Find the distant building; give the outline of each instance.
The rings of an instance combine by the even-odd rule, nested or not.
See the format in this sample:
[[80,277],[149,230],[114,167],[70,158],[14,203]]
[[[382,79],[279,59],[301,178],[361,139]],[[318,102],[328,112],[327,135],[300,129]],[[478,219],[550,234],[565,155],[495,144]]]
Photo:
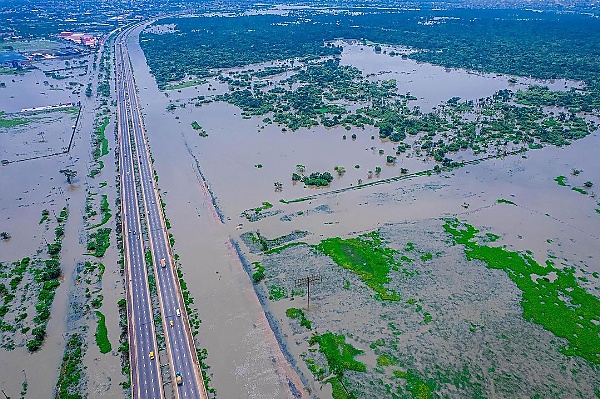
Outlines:
[[61,32],[60,36],[62,39],[71,41],[75,43],[90,47],[96,47],[98,43],[98,39],[88,34],[80,33],[74,33],[69,31]]

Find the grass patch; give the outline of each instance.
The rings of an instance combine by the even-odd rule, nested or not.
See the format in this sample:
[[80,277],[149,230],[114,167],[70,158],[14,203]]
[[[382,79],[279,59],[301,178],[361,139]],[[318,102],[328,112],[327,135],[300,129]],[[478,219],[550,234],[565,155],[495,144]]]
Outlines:
[[207,137],[208,135],[206,132],[197,121],[193,121],[191,124],[191,125],[193,129],[198,131],[200,136],[203,137]]
[[396,378],[401,378],[406,380],[406,390],[411,393],[413,398],[418,399],[429,399],[433,398],[432,392],[435,388],[435,381],[424,381],[414,372],[410,370],[406,372],[395,370],[394,369],[393,374]]
[[268,250],[264,252],[264,254],[268,254],[279,253],[284,250],[291,247],[301,245],[307,245],[306,243],[302,242],[291,242],[278,247],[273,248]]
[[559,186],[567,186],[567,184],[565,182],[566,178],[567,177],[562,175],[555,178],[554,181],[556,181]]
[[175,84],[167,84],[164,89],[165,90],[176,90],[194,86],[201,85],[207,82],[207,80],[203,79],[193,79],[195,80],[191,80]]
[[107,197],[108,196],[103,194],[102,197],[100,209],[102,216],[103,216],[101,221],[97,224],[90,227],[88,228],[90,229],[99,227],[107,223],[110,219],[112,216],[107,198]]
[[320,353],[324,355],[327,361],[329,372],[335,375],[338,378],[331,378],[326,381],[332,385],[332,395],[334,399],[356,398],[354,394],[347,391],[345,386],[341,383],[344,373],[347,371],[366,372],[366,364],[354,359],[357,355],[363,354],[363,351],[355,348],[352,345],[345,342],[345,336],[328,332],[324,334],[312,336],[309,341],[309,345],[318,344]]
[[397,364],[397,362],[391,355],[383,354],[377,358],[377,366],[383,367],[386,366],[393,366]]
[[321,335],[314,335],[309,341],[309,345],[319,344],[319,350],[326,358],[330,371],[338,376],[342,376],[345,371],[366,372],[366,365],[363,363],[354,359],[357,356],[364,353],[362,350],[354,348],[351,344],[345,342],[345,336],[328,332]]
[[524,319],[538,324],[558,337],[566,339],[568,344],[560,348],[560,352],[570,356],[579,356],[594,364],[600,364],[600,326],[598,322],[600,299],[586,291],[578,284],[574,267],[561,269],[554,267],[553,261],[547,261],[544,266],[537,263],[530,255],[501,248],[478,244],[475,240],[478,229],[454,219],[446,221],[444,228],[454,239],[459,244],[463,245],[468,260],[475,259],[483,261],[488,268],[504,270],[510,279],[515,283],[522,293],[521,303]]
[[110,244],[110,236],[111,228],[101,228],[94,232],[89,234],[87,248],[88,251],[91,251],[91,254],[97,257],[103,257],[106,251]]
[[512,205],[516,205],[515,203],[509,200],[503,199],[498,199],[497,202],[499,203],[503,203]]
[[258,283],[264,279],[265,275],[264,276],[265,267],[263,266],[258,262],[253,262],[253,269],[254,271],[252,275],[252,279],[254,283]]
[[432,259],[433,258],[433,254],[429,253],[431,252],[427,252],[421,256],[420,259],[423,261],[427,261]]
[[389,300],[396,301],[400,300],[400,295],[384,286],[392,280],[388,275],[392,268],[402,266],[394,260],[394,256],[397,252],[390,248],[385,247],[377,231],[354,238],[348,239],[342,239],[338,237],[330,238],[322,241],[316,248],[325,254],[331,257],[335,263],[344,268],[359,276],[364,283],[376,292],[376,297],[383,300]]
[[271,209],[274,205],[270,203],[265,201],[266,202],[262,202],[262,205],[258,207],[251,209],[246,210],[242,212],[241,216],[245,217],[247,220],[252,221],[256,221],[255,217],[260,214],[263,210]]
[[98,346],[101,353],[105,354],[111,351],[112,347],[108,338],[107,328],[105,321],[105,316],[99,311],[95,311],[98,318],[97,325],[96,333],[95,334],[96,342]]
[[279,300],[287,297],[287,291],[284,287],[280,287],[275,285],[271,285],[269,288],[269,299],[273,301],[277,301]]
[[29,119],[21,118],[13,118],[11,119],[0,117],[0,128],[12,128],[21,125],[25,125],[29,123],[30,121]]
[[286,310],[286,314],[289,318],[294,319],[300,319],[300,325],[305,327],[309,330],[313,329],[312,328],[311,322],[307,319],[302,309],[294,308],[289,308]]
[[57,383],[57,397],[61,399],[82,399],[84,396],[79,392],[80,388],[80,381],[82,376],[83,358],[83,342],[78,334],[74,334],[68,340],[63,357],[59,377]]
[[585,190],[581,188],[577,187],[572,187],[571,190],[578,192],[581,194],[586,195],[588,195],[588,192]]

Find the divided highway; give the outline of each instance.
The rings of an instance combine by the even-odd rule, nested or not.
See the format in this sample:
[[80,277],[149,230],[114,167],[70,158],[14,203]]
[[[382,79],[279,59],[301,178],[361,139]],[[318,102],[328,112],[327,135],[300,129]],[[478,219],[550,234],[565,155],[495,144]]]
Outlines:
[[[118,36],[115,44],[118,115],[118,134],[120,146],[120,163],[122,203],[124,227],[124,241],[128,291],[128,305],[132,383],[132,394],[134,398],[164,398],[150,295],[141,228],[141,214],[145,214],[145,221],[149,238],[149,249],[152,253],[153,267],[160,306],[169,366],[172,378],[168,381],[173,383],[176,398],[208,398],[199,369],[199,364],[172,257],[148,149],[131,67],[125,43],[129,30]],[[136,179],[140,186],[143,209],[138,208],[138,195],[136,189]],[[135,154],[132,150],[132,142],[135,148]],[[151,360],[150,351],[155,355]]]

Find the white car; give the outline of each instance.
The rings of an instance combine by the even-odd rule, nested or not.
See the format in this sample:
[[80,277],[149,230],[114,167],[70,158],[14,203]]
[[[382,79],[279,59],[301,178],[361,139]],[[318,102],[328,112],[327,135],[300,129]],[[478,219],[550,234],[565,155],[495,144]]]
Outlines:
[[177,309],[176,310],[176,314],[179,318],[181,314],[181,313],[179,308]]

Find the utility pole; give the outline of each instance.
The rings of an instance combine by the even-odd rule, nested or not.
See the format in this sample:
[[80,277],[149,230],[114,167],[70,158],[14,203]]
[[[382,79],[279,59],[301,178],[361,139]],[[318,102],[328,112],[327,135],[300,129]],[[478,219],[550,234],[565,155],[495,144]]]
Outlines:
[[313,283],[317,282],[321,282],[322,279],[320,274],[314,274],[302,278],[296,279],[295,284],[296,287],[302,287],[306,285],[307,287],[307,310],[311,309],[310,308],[310,284]]

